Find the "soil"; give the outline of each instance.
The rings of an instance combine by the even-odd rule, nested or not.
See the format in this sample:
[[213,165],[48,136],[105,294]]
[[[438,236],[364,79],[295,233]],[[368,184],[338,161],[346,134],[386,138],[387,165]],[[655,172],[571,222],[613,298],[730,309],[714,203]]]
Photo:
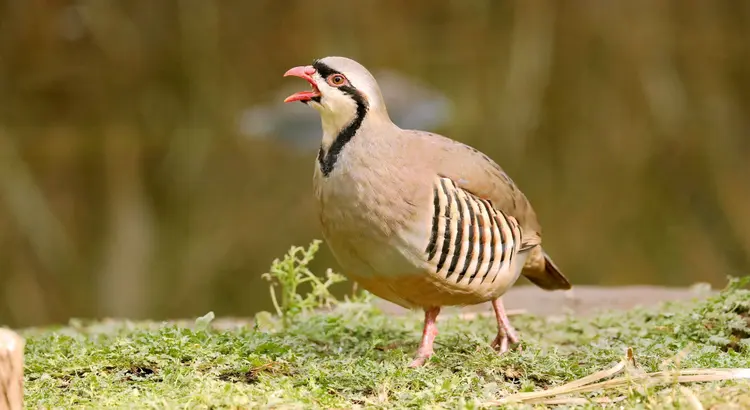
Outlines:
[[[510,289],[502,298],[509,316],[520,314],[531,314],[543,316],[553,316],[571,314],[582,316],[591,315],[603,310],[623,310],[641,306],[645,307],[654,306],[666,301],[686,301],[703,299],[718,292],[704,286],[684,287],[680,288],[648,285],[618,286],[611,287],[578,285],[567,291],[545,291],[533,285],[518,285]],[[446,307],[441,312],[441,316],[453,314],[465,315],[467,319],[475,315],[493,315],[489,302],[484,304],[464,307]],[[212,327],[219,329],[228,329],[240,326],[250,326],[252,322],[251,318],[221,317],[212,321]],[[396,315],[407,314],[408,310],[376,297],[375,303],[383,312]],[[194,319],[171,321],[189,327],[194,326]]]
[[[551,316],[571,313],[579,316],[592,314],[602,310],[614,309],[619,310],[630,309],[640,306],[651,306],[668,301],[680,301],[705,298],[717,292],[700,287],[686,288],[675,288],[645,285],[608,287],[598,286],[576,286],[572,289],[567,291],[546,291],[532,285],[523,285],[511,288],[502,298],[506,309],[510,314],[523,312],[536,315]],[[446,308],[445,311],[462,312],[492,312],[489,303],[459,308]],[[404,314],[407,310],[388,302],[378,299],[376,303],[383,311],[395,314]]]

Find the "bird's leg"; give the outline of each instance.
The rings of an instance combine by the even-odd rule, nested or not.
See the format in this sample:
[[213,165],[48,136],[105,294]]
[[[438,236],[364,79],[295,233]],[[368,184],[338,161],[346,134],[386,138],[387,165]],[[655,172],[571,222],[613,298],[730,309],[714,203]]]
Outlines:
[[438,333],[436,322],[437,317],[440,311],[440,307],[435,307],[433,308],[425,309],[425,315],[423,332],[421,341],[415,359],[410,363],[409,367],[415,368],[424,365],[426,361],[433,353],[433,342]]
[[497,319],[498,329],[498,333],[491,345],[494,348],[498,349],[501,354],[508,351],[510,343],[514,344],[519,343],[519,339],[515,330],[511,324],[507,316],[501,299],[497,298],[492,301],[492,305]]

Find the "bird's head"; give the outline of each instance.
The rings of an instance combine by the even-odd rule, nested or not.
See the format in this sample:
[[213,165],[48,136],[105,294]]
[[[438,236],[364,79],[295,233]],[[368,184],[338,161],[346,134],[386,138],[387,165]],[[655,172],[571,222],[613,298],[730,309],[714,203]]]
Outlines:
[[315,60],[312,65],[295,67],[288,70],[283,76],[296,76],[304,79],[312,86],[311,90],[298,92],[287,97],[283,102],[293,102],[298,101],[311,106],[320,113],[324,129],[339,130],[358,118],[362,120],[366,113],[368,117],[377,116],[387,118],[387,113],[380,89],[375,79],[367,69],[356,61],[343,57],[334,56]]

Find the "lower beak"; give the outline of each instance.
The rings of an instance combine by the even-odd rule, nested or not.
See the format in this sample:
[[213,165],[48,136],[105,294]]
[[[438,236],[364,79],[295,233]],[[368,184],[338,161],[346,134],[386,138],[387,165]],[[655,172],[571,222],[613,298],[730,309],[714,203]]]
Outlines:
[[313,98],[322,96],[312,76],[317,71],[311,66],[299,66],[289,69],[284,75],[284,77],[291,76],[299,77],[305,79],[312,87],[312,91],[302,91],[291,95],[284,100],[285,103],[297,101],[306,102],[312,100]]

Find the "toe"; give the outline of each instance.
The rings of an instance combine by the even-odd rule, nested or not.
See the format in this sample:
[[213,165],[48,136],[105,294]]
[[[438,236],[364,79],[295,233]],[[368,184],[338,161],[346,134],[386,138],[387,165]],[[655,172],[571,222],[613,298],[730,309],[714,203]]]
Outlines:
[[411,368],[416,368],[424,366],[428,358],[429,357],[422,356],[418,356],[410,363],[408,367]]
[[515,341],[510,335],[500,333],[502,334],[497,335],[495,339],[492,341],[491,346],[493,349],[497,350],[499,354],[505,353],[511,350],[509,346],[518,344],[518,350],[522,351],[521,347],[520,342],[516,337]]

